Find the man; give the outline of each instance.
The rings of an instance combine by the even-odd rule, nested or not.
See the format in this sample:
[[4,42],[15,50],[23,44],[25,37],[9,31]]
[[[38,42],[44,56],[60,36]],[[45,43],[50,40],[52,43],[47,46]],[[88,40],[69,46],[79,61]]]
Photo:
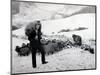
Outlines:
[[42,40],[41,34],[42,36],[41,29],[41,25],[40,21],[36,21],[31,23],[26,27],[25,32],[25,33],[28,37],[29,42],[30,41],[31,50],[32,54],[32,64],[33,68],[36,68],[36,55],[37,49],[41,52],[42,58],[41,57],[42,64],[46,64],[47,62],[45,60],[45,52],[43,47],[41,43],[41,38]]

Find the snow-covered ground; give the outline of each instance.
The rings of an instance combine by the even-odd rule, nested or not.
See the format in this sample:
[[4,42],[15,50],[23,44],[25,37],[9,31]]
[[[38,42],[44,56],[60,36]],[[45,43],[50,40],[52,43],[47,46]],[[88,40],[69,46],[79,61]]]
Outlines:
[[95,69],[95,54],[92,54],[87,51],[81,50],[83,49],[72,47],[74,48],[65,49],[59,52],[52,55],[46,56],[46,61],[47,59],[48,63],[43,65],[41,62],[41,58],[40,57],[42,56],[38,55],[37,56],[37,68],[32,68],[32,60],[31,55],[23,57],[19,57],[15,51],[15,46],[17,45],[21,45],[21,43],[25,43],[29,42],[21,39],[16,38],[12,38],[12,46],[13,44],[12,49],[12,73],[25,73],[34,72],[32,73],[36,72],[40,72],[55,71],[69,70],[73,70],[86,69]]

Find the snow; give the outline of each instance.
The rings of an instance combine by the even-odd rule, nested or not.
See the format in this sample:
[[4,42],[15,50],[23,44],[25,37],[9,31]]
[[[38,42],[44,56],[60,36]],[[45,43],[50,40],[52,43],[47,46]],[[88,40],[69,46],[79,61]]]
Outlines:
[[[42,31],[43,33],[48,35],[52,35],[52,32],[54,32],[54,33],[59,35],[63,34],[67,36],[67,37],[71,37],[72,34],[77,34],[85,38],[93,38],[94,40],[95,36],[95,14],[78,14],[80,15],[75,15],[71,17],[63,19],[48,21],[42,22],[43,26],[42,27]],[[56,33],[63,29],[74,29],[79,27],[85,27],[89,29],[80,31],[67,32],[63,33],[60,34]]]
[[21,42],[19,43],[26,42],[26,43],[28,42],[20,39],[14,38],[12,38],[13,47],[12,50],[12,73],[27,73],[34,72],[32,73],[37,72],[57,71],[67,70],[65,71],[69,70],[73,70],[88,69],[95,69],[95,54],[92,54],[87,51],[81,50],[83,49],[72,47],[74,48],[65,49],[59,52],[52,55],[46,56],[46,61],[47,59],[48,63],[43,65],[41,62],[41,58],[40,57],[42,56],[38,55],[36,56],[37,58],[37,66],[36,68],[32,68],[32,60],[31,55],[24,57],[19,57],[15,51],[14,49],[17,44],[18,46],[19,42]]

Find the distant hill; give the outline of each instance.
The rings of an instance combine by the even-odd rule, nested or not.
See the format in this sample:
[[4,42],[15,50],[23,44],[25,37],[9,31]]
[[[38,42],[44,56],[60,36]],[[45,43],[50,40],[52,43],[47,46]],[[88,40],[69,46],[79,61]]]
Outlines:
[[55,4],[51,4],[39,3],[41,4],[32,2],[31,3],[29,2],[22,2],[12,1],[12,25],[13,25],[19,28],[20,27],[24,26],[22,25],[26,25],[31,21],[33,21],[37,19],[44,21],[49,20],[54,20],[66,18],[76,15],[81,14],[95,13],[95,7],[93,6],[89,6],[73,5],[69,5],[65,4],[67,5]]
[[[73,16],[67,18],[55,20],[44,21],[40,22],[42,23],[42,31],[44,35],[64,35],[68,37],[71,37],[73,35],[71,34],[76,34],[82,36],[84,38],[89,38],[87,39],[91,38],[95,39],[95,14],[81,14]],[[23,27],[14,31],[13,30],[13,34],[15,34],[19,36],[25,36],[25,31],[24,31],[26,26],[23,26]],[[58,33],[60,30],[65,29],[70,29],[71,30],[76,29],[81,27],[88,28],[88,29],[74,31],[72,32],[66,32]]]

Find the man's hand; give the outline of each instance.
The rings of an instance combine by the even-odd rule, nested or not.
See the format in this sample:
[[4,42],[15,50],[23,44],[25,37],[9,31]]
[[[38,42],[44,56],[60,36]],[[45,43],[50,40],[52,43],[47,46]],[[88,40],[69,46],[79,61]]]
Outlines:
[[36,35],[35,40],[38,40],[38,36],[37,37]]

